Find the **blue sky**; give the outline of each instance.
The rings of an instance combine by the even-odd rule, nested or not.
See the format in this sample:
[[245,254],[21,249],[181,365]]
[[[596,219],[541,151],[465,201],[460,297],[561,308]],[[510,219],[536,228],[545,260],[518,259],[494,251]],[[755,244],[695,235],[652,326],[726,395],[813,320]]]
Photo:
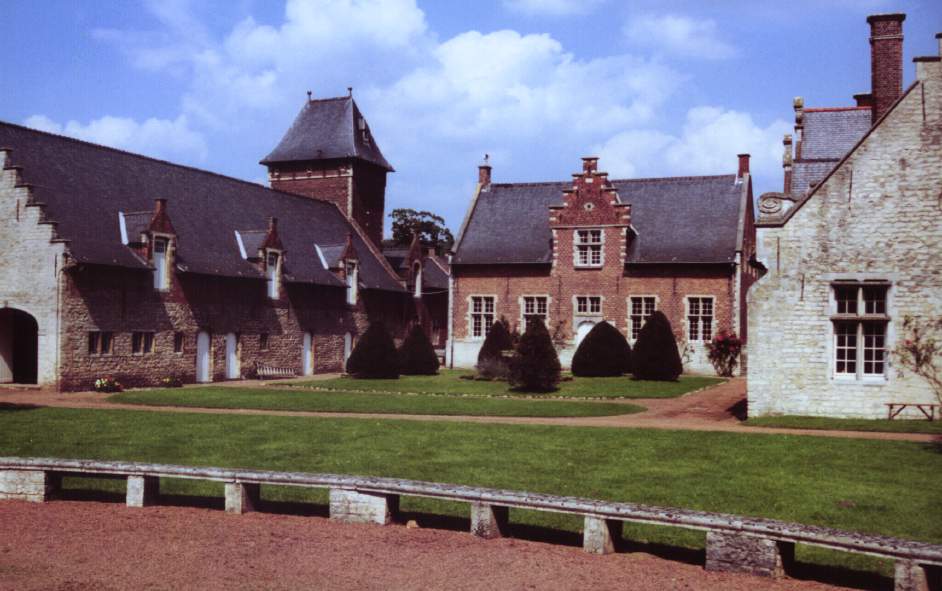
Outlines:
[[648,1],[586,0],[479,0],[475,2],[392,0],[274,0],[94,2],[4,0],[0,28],[0,118],[263,183],[266,171],[257,163],[276,144],[299,110],[309,88],[318,97],[343,95],[350,85],[387,159],[398,169],[389,179],[387,206],[426,209],[442,214],[456,232],[469,203],[481,157],[490,152],[495,182],[563,180],[579,168],[581,155],[599,154],[601,168],[618,177],[735,173],[737,152],[752,153],[756,194],[780,188],[781,135],[792,128],[791,97],[803,95],[808,106],[850,106],[852,94],[870,90],[868,13],[905,12],[904,85],[913,80],[912,56],[938,54],[936,32],[942,31],[942,2],[935,0]]

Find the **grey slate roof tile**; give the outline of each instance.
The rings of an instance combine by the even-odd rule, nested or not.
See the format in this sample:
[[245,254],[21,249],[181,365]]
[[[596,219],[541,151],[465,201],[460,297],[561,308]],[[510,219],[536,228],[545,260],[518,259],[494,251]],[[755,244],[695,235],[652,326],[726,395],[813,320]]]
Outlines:
[[[712,176],[617,180],[612,181],[622,202],[631,203],[632,226],[639,232],[628,254],[628,263],[728,263],[734,261],[743,187],[736,182],[735,175]],[[560,183],[493,184],[479,195],[451,264],[548,264],[552,258],[549,206],[562,204],[562,191],[572,184]]]
[[312,244],[340,244],[352,233],[361,268],[359,276],[364,287],[401,292],[403,287],[391,276],[337,208],[330,203],[274,191],[260,185],[11,124],[0,121],[0,148],[10,149],[8,165],[21,165],[23,182],[31,185],[32,200],[45,204],[46,218],[58,222],[57,229],[61,237],[68,240],[70,253],[80,262],[139,268],[147,267],[121,240],[117,212],[153,211],[155,199],[166,198],[169,216],[178,232],[177,262],[182,271],[233,277],[263,278],[257,267],[241,257],[233,232],[267,228],[268,217],[279,217],[279,233],[286,250],[284,269],[286,280],[341,287],[343,282],[322,266]]
[[809,109],[804,110],[801,155],[801,159],[832,159],[837,160],[843,157],[871,127],[871,110],[867,108],[848,107],[847,108]]
[[352,97],[308,100],[275,149],[260,162],[267,165],[283,162],[355,158],[377,165],[388,171],[394,170],[384,157]]

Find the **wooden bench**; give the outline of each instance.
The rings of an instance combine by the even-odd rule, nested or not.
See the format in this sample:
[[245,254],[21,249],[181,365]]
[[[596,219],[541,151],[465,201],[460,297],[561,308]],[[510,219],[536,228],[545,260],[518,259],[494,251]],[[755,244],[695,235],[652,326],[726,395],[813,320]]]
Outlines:
[[273,366],[258,362],[256,362],[256,376],[261,379],[274,378],[290,378],[298,376],[294,369],[288,368],[282,368]]
[[[888,407],[888,419],[892,420],[898,416],[902,411],[909,407],[913,407],[919,410],[929,421],[934,421],[936,412],[940,408],[940,404],[928,403],[898,402],[884,404]],[[942,411],[939,411],[941,419],[942,417]]]
[[224,482],[225,510],[231,513],[243,513],[257,509],[261,484],[329,488],[329,518],[345,522],[389,524],[397,514],[400,496],[423,497],[470,503],[470,532],[485,539],[506,535],[510,508],[573,514],[584,518],[583,547],[586,552],[604,554],[614,552],[623,521],[706,531],[706,569],[711,570],[741,572],[780,578],[794,557],[795,542],[895,560],[895,590],[914,591],[927,588],[931,570],[942,568],[942,546],[882,536],[841,531],[828,528],[726,514],[495,489],[389,478],[201,467],[109,461],[0,457],[0,498],[43,502],[60,486],[63,475],[127,478],[126,505],[136,507],[158,502],[159,479],[166,477]]

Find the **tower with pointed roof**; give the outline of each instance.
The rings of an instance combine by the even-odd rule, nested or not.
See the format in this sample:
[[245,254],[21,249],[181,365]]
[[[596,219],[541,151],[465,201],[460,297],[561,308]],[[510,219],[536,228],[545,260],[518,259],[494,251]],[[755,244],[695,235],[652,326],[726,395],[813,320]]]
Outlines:
[[268,168],[270,185],[273,189],[332,202],[350,219],[359,224],[370,239],[377,245],[381,244],[385,201],[386,174],[395,171],[384,157],[351,93],[344,97],[313,99],[309,96],[300,112],[277,146],[260,162]]

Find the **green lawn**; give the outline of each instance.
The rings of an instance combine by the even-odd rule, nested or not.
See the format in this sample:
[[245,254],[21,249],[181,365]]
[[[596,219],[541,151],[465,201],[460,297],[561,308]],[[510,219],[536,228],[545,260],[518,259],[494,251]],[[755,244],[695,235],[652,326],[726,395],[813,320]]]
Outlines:
[[[396,380],[384,379],[370,380],[345,377],[290,384],[314,388],[332,389],[348,391],[374,391],[408,393],[423,393],[476,396],[529,396],[529,394],[511,391],[507,382],[467,380],[460,377],[469,374],[469,370],[441,370],[437,376],[403,376]],[[629,376],[604,378],[575,378],[560,383],[559,390],[545,395],[550,397],[597,398],[670,398],[680,396],[688,392],[723,382],[722,378],[699,376],[683,376],[676,382],[669,382],[634,380]]]
[[644,408],[634,404],[520,399],[510,399],[344,392],[340,391],[323,392],[298,389],[248,389],[225,387],[202,387],[198,388],[144,390],[127,392],[109,397],[108,401],[144,405],[305,411],[445,415],[560,417],[607,416],[642,412]]
[[[0,455],[74,457],[400,477],[635,502],[773,518],[942,543],[942,520],[936,518],[942,481],[942,455],[938,446],[914,443],[781,435],[397,421],[62,409],[52,408],[17,410],[0,408]],[[702,547],[703,534],[676,529],[632,526],[625,533],[634,539],[688,547]],[[887,571],[882,561],[799,546],[799,561]],[[580,520],[549,513],[513,511],[512,521],[579,531]],[[419,499],[403,499],[403,510],[467,516],[467,505]],[[222,494],[219,485],[170,479],[163,490],[178,494]],[[306,490],[270,487],[264,492],[265,498],[324,500]],[[96,487],[122,487],[120,482],[97,481]]]
[[825,430],[838,430],[880,432],[893,432],[942,434],[942,421],[914,420],[902,420],[842,419],[801,416],[779,416],[777,417],[761,417],[748,419],[744,424],[752,426]]

